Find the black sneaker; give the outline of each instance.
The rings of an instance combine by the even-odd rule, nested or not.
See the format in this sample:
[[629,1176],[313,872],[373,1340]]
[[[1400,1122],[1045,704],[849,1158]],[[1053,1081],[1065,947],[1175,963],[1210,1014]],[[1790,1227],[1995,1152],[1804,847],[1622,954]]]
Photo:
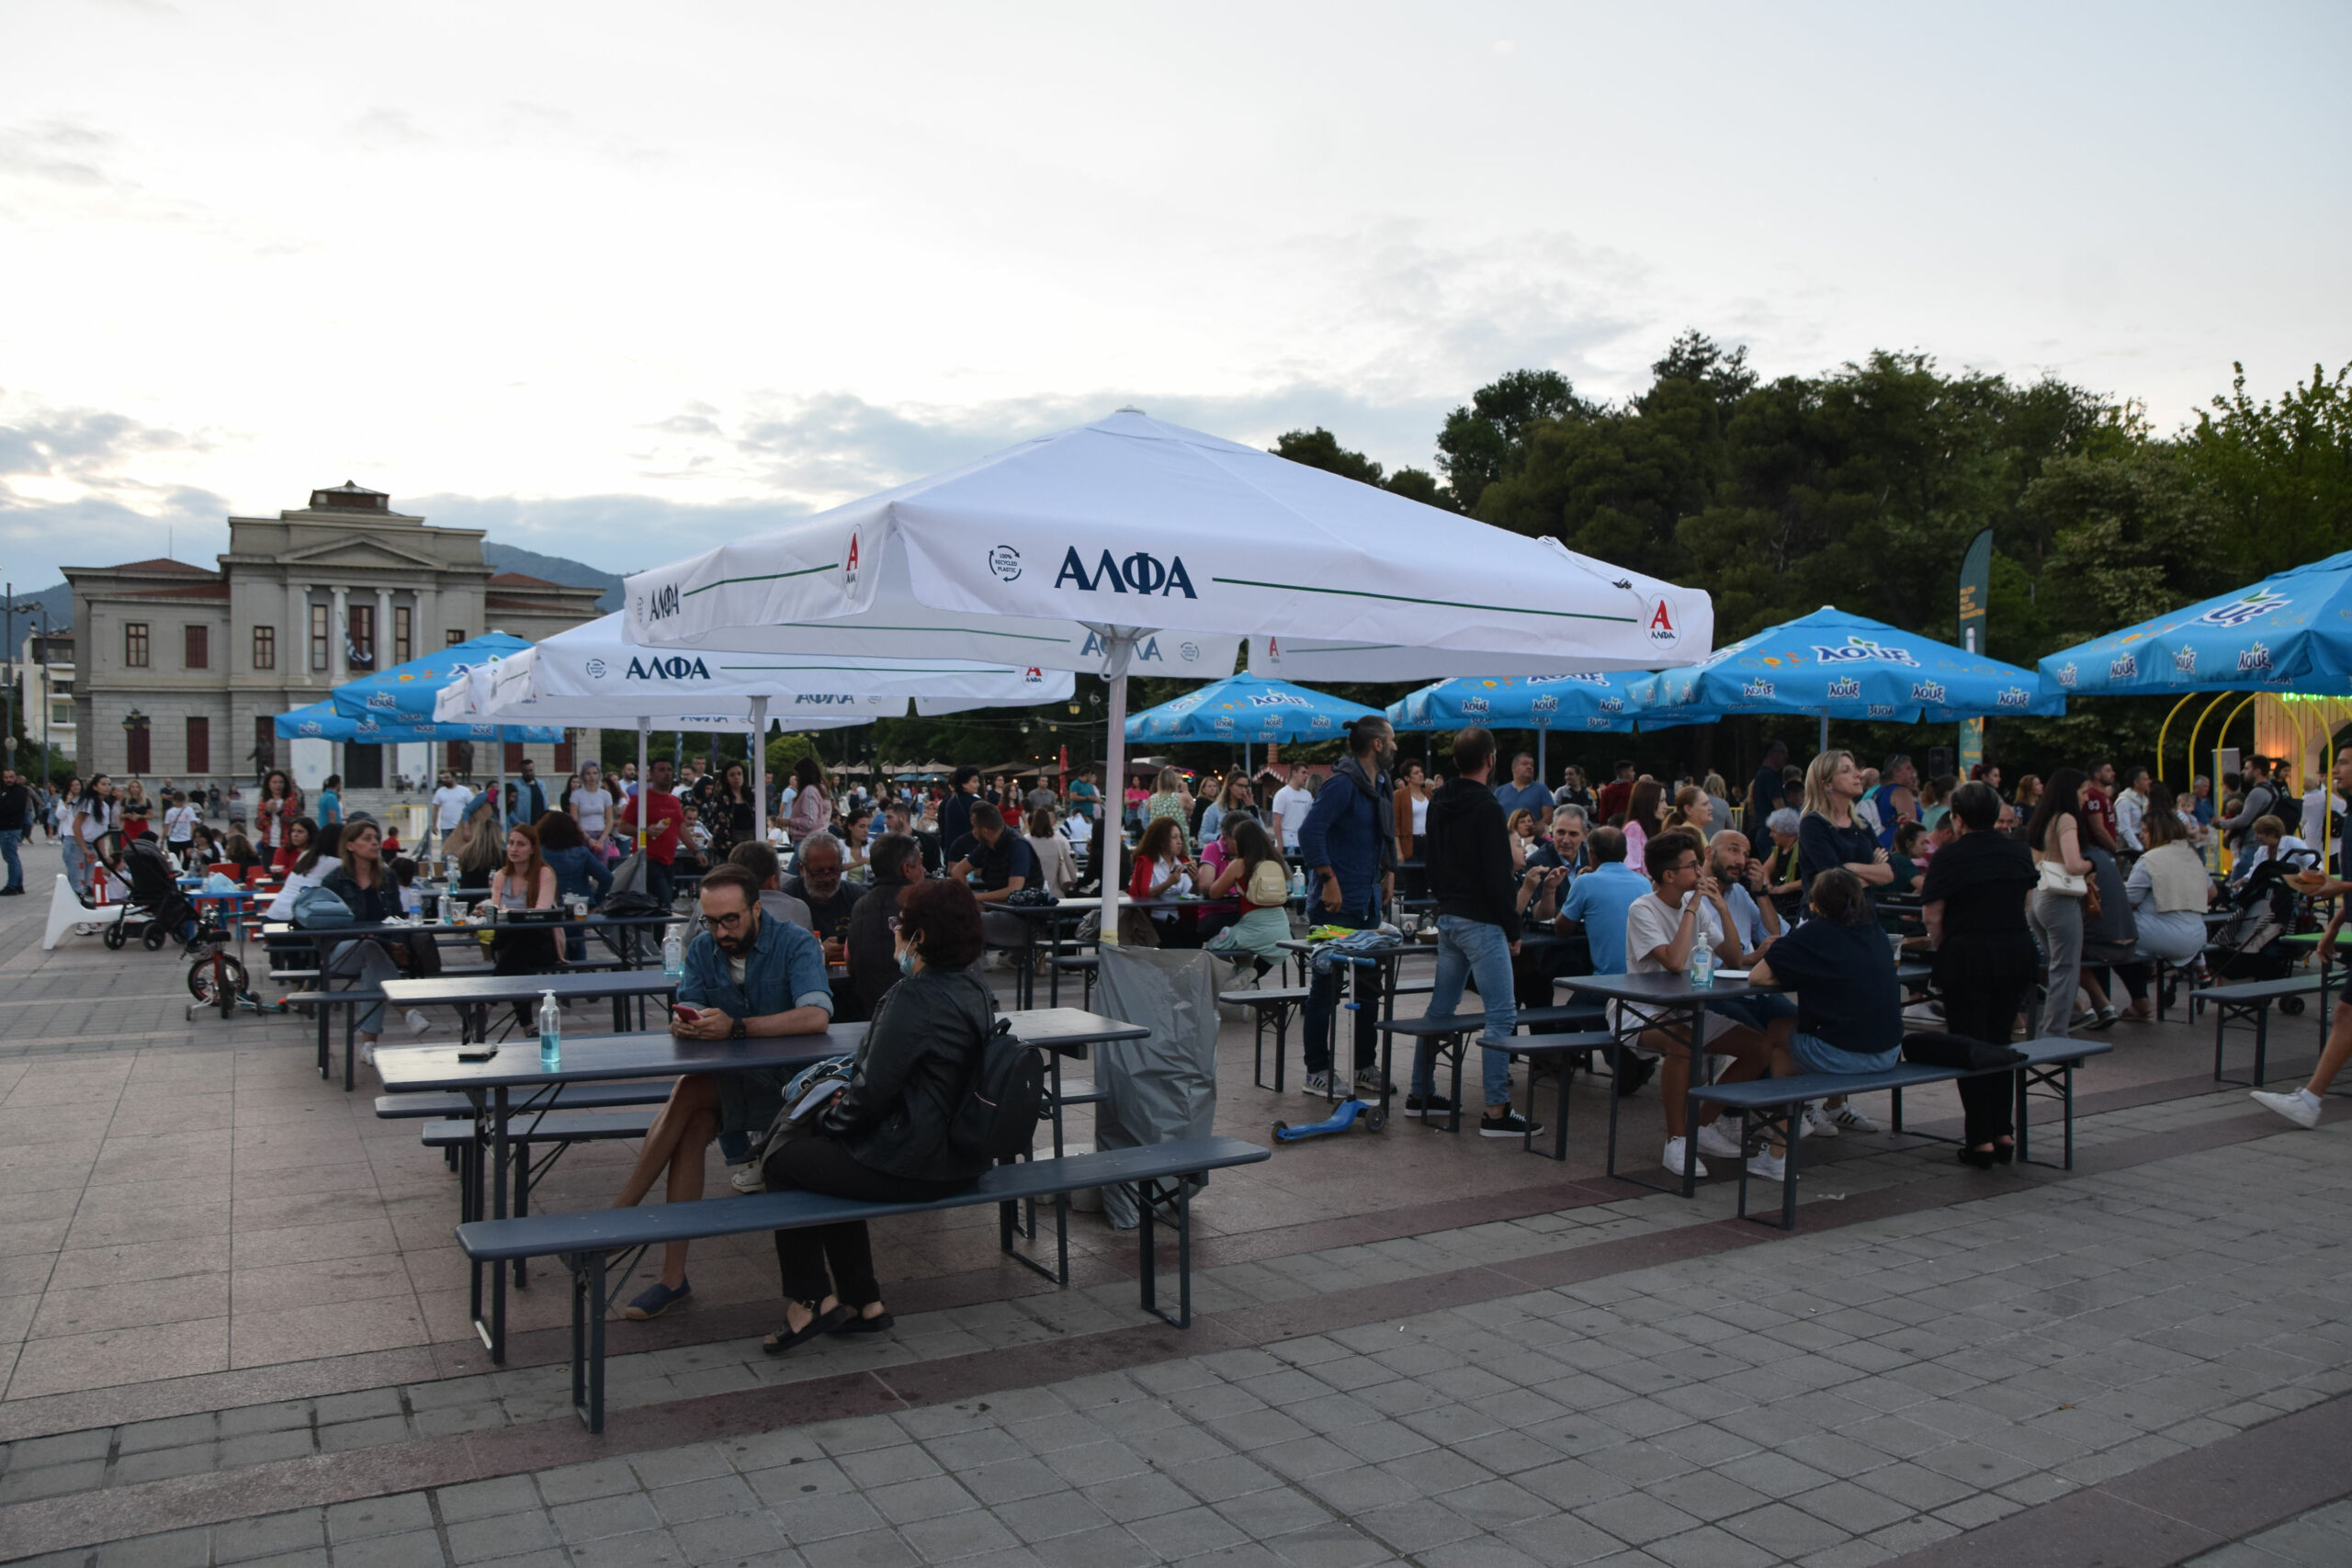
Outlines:
[[1454,1107],[1448,1097],[1433,1092],[1428,1095],[1413,1094],[1408,1096],[1406,1101],[1406,1108],[1409,1111],[1450,1112]]
[[1544,1129],[1541,1123],[1531,1124],[1514,1110],[1506,1110],[1500,1117],[1482,1116],[1479,1122],[1479,1132],[1482,1136],[1500,1138],[1523,1138],[1541,1134]]

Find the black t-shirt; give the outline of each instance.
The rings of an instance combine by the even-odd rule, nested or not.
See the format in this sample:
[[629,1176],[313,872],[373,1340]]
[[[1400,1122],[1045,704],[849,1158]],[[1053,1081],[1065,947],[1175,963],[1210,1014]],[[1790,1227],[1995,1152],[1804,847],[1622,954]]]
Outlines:
[[[1844,829],[1835,827],[1826,816],[1809,812],[1801,820],[1798,835],[1800,877],[1809,896],[1812,882],[1821,872],[1845,864],[1871,863],[1880,845],[1867,827],[1855,820]],[[1875,899],[1876,886],[1865,883],[1865,891]]]
[[843,878],[831,899],[820,901],[808,889],[801,877],[794,876],[782,881],[780,890],[806,903],[809,910],[815,932],[820,940],[845,940],[853,910],[866,890],[865,886]]
[[1901,1005],[1889,939],[1872,920],[1851,926],[1816,918],[1778,939],[1763,958],[1780,985],[1797,993],[1797,1030],[1849,1052],[1872,1055],[1899,1046],[1903,1037]]
[[30,789],[20,783],[0,788],[0,830],[28,830],[33,826],[33,798]]
[[1012,876],[1023,876],[1024,888],[1040,886],[1039,874],[1035,853],[1025,838],[1007,828],[1000,831],[994,847],[983,843],[977,833],[967,833],[947,852],[948,863],[968,862],[980,877],[980,891],[993,891],[1006,887]]
[[1929,861],[1921,890],[1922,903],[1943,902],[1942,927],[1946,942],[1955,937],[2010,937],[2027,933],[2026,901],[2039,879],[2027,847],[2016,840],[1993,831],[1965,833],[1938,852]]
[[[1748,801],[1742,803],[1767,815],[1781,807],[1785,787],[1781,770],[1770,767],[1760,766],[1752,779]],[[1755,826],[1759,832],[1763,824],[1760,820]]]

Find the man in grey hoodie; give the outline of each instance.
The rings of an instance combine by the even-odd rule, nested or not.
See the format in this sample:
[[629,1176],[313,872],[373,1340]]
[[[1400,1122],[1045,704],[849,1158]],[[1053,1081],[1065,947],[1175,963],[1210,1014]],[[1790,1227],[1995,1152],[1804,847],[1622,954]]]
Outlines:
[[[1489,784],[1496,755],[1494,737],[1481,727],[1461,730],[1453,741],[1455,774],[1432,795],[1428,811],[1425,855],[1436,900],[1439,936],[1435,983],[1427,1011],[1433,1017],[1453,1014],[1460,1007],[1466,981],[1475,976],[1486,1021],[1481,1033],[1485,1111],[1478,1127],[1483,1137],[1525,1137],[1536,1132],[1510,1105],[1508,1051],[1517,1021],[1511,960],[1519,953],[1522,911],[1548,874],[1536,866],[1523,879],[1514,872],[1503,808]],[[1408,1110],[1452,1111],[1452,1103],[1434,1090],[1435,1041],[1423,1040],[1417,1051]]]

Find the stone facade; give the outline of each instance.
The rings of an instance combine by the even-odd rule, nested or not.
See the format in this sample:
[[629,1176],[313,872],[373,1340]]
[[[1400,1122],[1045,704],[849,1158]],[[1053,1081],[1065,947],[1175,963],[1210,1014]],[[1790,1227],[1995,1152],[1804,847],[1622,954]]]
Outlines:
[[[517,574],[494,574],[481,558],[481,530],[427,527],[424,518],[392,512],[386,494],[346,484],[312,492],[308,506],[269,517],[230,517],[231,545],[214,570],[170,559],[63,570],[74,595],[76,757],[80,771],[198,783],[253,778],[273,762],[288,766],[292,747],[271,733],[275,716],[326,698],[334,685],[494,629],[535,640],[595,617],[597,589],[562,586]],[[332,768],[362,790],[392,780],[394,748],[342,746]],[[530,748],[543,773],[557,764],[554,747]],[[476,772],[495,770],[499,758],[474,757]]]

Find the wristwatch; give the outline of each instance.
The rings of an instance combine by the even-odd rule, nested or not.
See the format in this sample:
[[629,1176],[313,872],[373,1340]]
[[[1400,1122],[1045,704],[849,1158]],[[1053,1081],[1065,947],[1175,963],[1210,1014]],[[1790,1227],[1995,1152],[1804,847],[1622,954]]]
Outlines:
[[728,1038],[731,1040],[741,1040],[747,1037],[747,1030],[745,1021],[740,1018],[732,1020]]

